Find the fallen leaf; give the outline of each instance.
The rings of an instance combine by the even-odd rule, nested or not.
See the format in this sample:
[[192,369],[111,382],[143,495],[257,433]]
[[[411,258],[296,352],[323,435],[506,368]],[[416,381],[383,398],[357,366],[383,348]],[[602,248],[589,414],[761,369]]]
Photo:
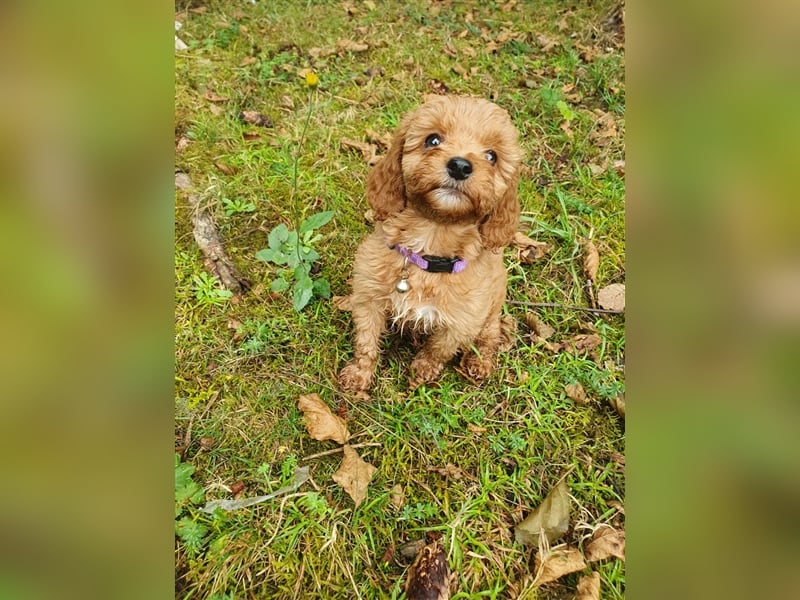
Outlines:
[[393,562],[395,553],[395,546],[394,542],[390,542],[389,546],[386,549],[381,558],[380,562],[386,564]]
[[625,399],[624,394],[620,394],[619,396],[609,399],[609,403],[620,416],[624,419],[625,417]]
[[526,313],[525,317],[525,322],[532,331],[535,337],[534,342],[543,341],[548,339],[555,333],[555,329],[549,325],[541,321],[536,313]]
[[449,88],[444,83],[439,80],[435,79],[430,79],[428,83],[434,93],[441,95],[445,95],[449,92]]
[[180,153],[187,148],[190,143],[189,137],[181,136],[176,144],[176,153]]
[[600,596],[600,574],[597,572],[592,572],[590,575],[582,576],[577,584],[575,600],[599,600]]
[[243,111],[238,114],[239,119],[244,122],[255,125],[269,128],[273,127],[273,122],[268,116],[256,111]]
[[593,333],[591,334],[578,334],[567,340],[562,341],[559,345],[561,349],[577,353],[589,352],[601,344],[601,337],[597,334]]
[[519,261],[525,264],[529,264],[545,256],[552,248],[551,244],[534,240],[527,236],[521,232],[515,232],[512,242],[517,248],[517,257]]
[[569,384],[565,386],[565,391],[568,397],[574,401],[579,404],[586,404],[590,401],[583,387],[580,383],[575,383],[573,384]]
[[457,480],[464,476],[463,470],[456,466],[451,463],[447,463],[444,468],[438,467],[428,467],[428,470],[431,471],[436,472],[445,477],[449,477]]
[[304,422],[310,436],[318,441],[332,440],[345,445],[350,436],[344,420],[332,413],[326,403],[317,394],[301,395],[298,401],[298,407],[304,414]]
[[543,52],[547,52],[557,45],[561,45],[559,41],[544,34],[537,34],[536,39],[537,43],[540,45]]
[[583,267],[584,273],[587,279],[593,282],[596,280],[597,273],[599,265],[599,253],[595,245],[591,240],[586,240],[583,245],[584,254]]
[[333,480],[341,486],[353,500],[357,508],[366,498],[367,487],[377,468],[361,459],[357,452],[350,445],[344,445],[343,450],[344,454],[344,458],[339,469],[333,476]]
[[377,147],[376,145],[347,138],[341,138],[340,142],[343,147],[356,150],[360,152],[363,158],[367,163],[371,164],[375,161],[377,152]]
[[438,541],[434,541],[419,552],[414,562],[409,568],[405,585],[406,599],[411,600],[448,600],[450,596],[450,572],[445,553]]
[[590,134],[590,139],[594,141],[598,146],[606,146],[610,140],[618,138],[619,135],[616,120],[613,114],[609,112],[605,112],[598,109],[594,111],[597,118],[595,122],[595,127]]
[[562,480],[533,512],[515,527],[515,538],[518,543],[525,545],[534,545],[539,543],[540,532],[544,530],[545,538],[551,543],[563,536],[569,527],[570,503],[566,482]]
[[235,167],[220,161],[214,161],[214,165],[224,174],[230,176],[235,174],[239,170]]
[[603,308],[609,310],[624,311],[625,307],[625,284],[615,283],[604,287],[598,290],[597,297],[598,304]]
[[244,481],[240,481],[234,482],[230,487],[231,493],[235,499],[240,498],[243,493],[245,489],[245,485]]
[[337,42],[337,46],[340,50],[353,52],[358,53],[366,51],[369,49],[369,45],[365,43],[361,42],[357,42],[350,40],[342,39]]
[[175,185],[176,189],[185,190],[190,190],[194,187],[188,174],[181,172],[177,172],[175,175]]
[[258,59],[256,57],[252,56],[248,56],[243,59],[239,64],[240,67],[242,67],[250,65],[256,63]]
[[536,555],[534,562],[534,567],[537,574],[535,581],[536,586],[560,579],[563,576],[586,568],[586,563],[581,553],[577,548],[567,548],[561,549],[552,549],[544,554],[544,559],[541,552]]
[[592,562],[603,560],[612,556],[625,561],[625,532],[617,530],[610,526],[606,525],[601,525],[595,531],[591,539],[584,547],[584,554],[587,561]]
[[393,507],[399,510],[405,505],[405,494],[402,485],[398,484],[393,486],[390,494],[390,501]]

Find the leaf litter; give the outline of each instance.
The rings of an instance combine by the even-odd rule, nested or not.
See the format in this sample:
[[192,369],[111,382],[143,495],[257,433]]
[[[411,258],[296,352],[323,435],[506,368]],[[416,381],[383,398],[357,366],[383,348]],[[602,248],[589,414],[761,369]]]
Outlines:
[[331,440],[343,445],[343,460],[338,470],[333,476],[333,480],[341,486],[353,500],[357,508],[366,498],[368,484],[377,470],[377,468],[361,459],[356,450],[347,443],[351,436],[342,417],[334,414],[318,394],[301,395],[298,401],[298,407],[304,414],[304,422],[309,435],[314,439],[321,441]]

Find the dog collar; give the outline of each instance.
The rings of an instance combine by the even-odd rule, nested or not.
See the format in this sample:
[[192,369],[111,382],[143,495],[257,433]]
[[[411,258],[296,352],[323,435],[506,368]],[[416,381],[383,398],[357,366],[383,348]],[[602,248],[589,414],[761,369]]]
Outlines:
[[458,273],[462,271],[466,268],[467,264],[465,260],[458,257],[451,258],[427,255],[421,255],[401,246],[394,245],[389,247],[398,251],[403,257],[423,270],[433,273]]

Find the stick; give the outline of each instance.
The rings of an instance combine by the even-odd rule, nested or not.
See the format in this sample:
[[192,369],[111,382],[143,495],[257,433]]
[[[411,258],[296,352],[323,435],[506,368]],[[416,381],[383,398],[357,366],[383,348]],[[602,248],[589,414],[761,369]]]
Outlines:
[[535,307],[541,307],[558,308],[583,311],[595,313],[612,314],[624,314],[624,311],[616,310],[593,308],[562,304],[558,303],[536,302],[508,301],[508,304],[513,305]]
[[[331,450],[326,451],[304,457],[299,461],[302,462],[330,455],[343,451],[343,447],[338,447]],[[381,443],[363,443],[359,444],[349,446],[354,449],[366,447],[372,447],[381,446]]]

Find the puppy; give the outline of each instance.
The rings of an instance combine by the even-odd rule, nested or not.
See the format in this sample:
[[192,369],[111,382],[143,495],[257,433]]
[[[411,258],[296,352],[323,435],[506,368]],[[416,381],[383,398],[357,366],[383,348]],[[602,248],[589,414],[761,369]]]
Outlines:
[[386,155],[368,174],[367,197],[376,221],[375,229],[360,245],[355,258],[350,303],[355,329],[354,356],[338,374],[341,387],[354,393],[370,389],[380,353],[380,341],[389,320],[402,331],[428,335],[426,341],[411,363],[410,388],[436,380],[443,368],[459,351],[463,351],[461,367],[468,378],[478,382],[491,373],[501,336],[501,308],[505,300],[507,279],[502,252],[517,230],[519,213],[517,190],[522,153],[517,140],[518,134],[507,112],[491,102],[475,98],[436,96],[403,118]]

